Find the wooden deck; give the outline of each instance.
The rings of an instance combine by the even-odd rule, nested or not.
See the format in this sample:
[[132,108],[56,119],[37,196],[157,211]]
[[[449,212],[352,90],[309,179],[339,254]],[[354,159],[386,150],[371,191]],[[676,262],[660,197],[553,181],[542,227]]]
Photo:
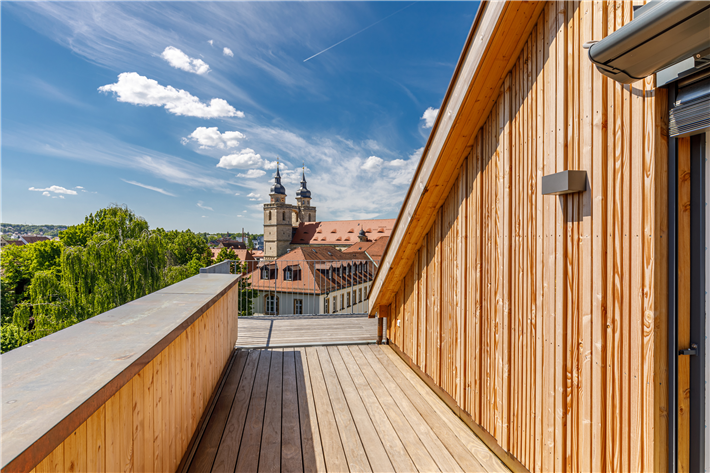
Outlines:
[[237,350],[208,420],[183,462],[182,472],[304,472],[318,471],[435,472],[500,472],[509,470],[389,347],[373,345],[342,345],[325,347]]
[[264,316],[240,317],[238,334],[237,347],[269,347],[300,346],[341,343],[348,344],[356,343],[375,342],[377,333],[377,319],[365,316],[343,315],[329,315],[327,316]]

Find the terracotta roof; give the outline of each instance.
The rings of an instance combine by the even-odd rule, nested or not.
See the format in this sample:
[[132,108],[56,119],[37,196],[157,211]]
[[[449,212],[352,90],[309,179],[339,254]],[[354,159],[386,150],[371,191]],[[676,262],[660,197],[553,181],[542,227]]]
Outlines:
[[[244,249],[232,249],[241,262],[248,261],[256,261],[255,257],[250,250]],[[217,248],[212,248],[211,251],[212,251],[213,259],[216,259],[221,250]]]
[[361,220],[331,221],[300,223],[292,238],[292,244],[322,245],[340,245],[358,243],[357,237],[350,234],[359,232],[358,227],[363,228],[369,240],[373,241],[384,236],[390,236],[395,222],[395,219],[384,219],[380,220]]
[[355,252],[365,252],[378,266],[389,241],[389,236],[381,236],[374,241],[368,242],[358,242],[342,251],[346,253]]
[[[371,263],[364,252],[353,251],[346,253],[332,247],[302,247],[293,250],[274,261],[261,261],[258,268],[250,274],[250,280],[253,289],[265,291],[276,289],[281,292],[289,292],[314,294],[320,294],[333,291],[372,280],[376,268]],[[275,269],[278,273],[276,279],[261,279],[262,269],[267,267]],[[356,267],[361,263],[370,263],[363,266],[363,271],[346,274],[344,269],[349,265]],[[300,274],[290,281],[284,279],[285,268],[290,268],[295,272],[300,271]],[[339,267],[342,274],[336,274]],[[329,270],[334,270],[329,274]]]
[[19,238],[27,244],[35,243],[37,242],[50,240],[50,238],[45,236],[25,235],[24,235]]

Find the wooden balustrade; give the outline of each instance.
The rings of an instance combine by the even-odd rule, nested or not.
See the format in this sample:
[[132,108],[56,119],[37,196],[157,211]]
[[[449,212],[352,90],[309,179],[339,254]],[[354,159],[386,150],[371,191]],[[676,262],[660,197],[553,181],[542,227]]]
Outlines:
[[201,274],[2,355],[2,472],[160,471],[176,471],[225,368],[228,364],[237,338],[238,276],[217,274]]

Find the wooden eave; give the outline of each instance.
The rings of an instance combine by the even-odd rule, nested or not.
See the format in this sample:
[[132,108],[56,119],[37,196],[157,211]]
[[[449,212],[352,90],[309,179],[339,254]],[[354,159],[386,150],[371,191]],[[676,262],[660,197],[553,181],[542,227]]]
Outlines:
[[506,74],[512,67],[545,4],[543,1],[483,1],[480,6],[418,166],[399,214],[370,292],[370,316],[375,316],[380,305],[390,304],[400,282],[410,267],[424,237],[433,224],[438,209],[442,206],[458,175],[457,171],[472,148],[474,138],[492,109]]

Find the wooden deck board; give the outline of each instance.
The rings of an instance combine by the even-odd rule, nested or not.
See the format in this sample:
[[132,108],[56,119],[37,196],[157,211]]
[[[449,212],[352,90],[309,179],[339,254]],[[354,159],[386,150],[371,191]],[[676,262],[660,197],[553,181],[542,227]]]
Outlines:
[[196,439],[198,449],[182,471],[275,471],[302,472],[327,471],[477,471],[498,472],[509,471],[481,441],[443,403],[389,348],[341,345],[336,347],[239,350],[221,392],[217,393],[218,404],[206,424],[201,438]]
[[332,316],[266,316],[240,317],[238,334],[237,347],[303,346],[321,343],[352,343],[375,342],[377,335],[377,319],[359,316],[330,315]]

